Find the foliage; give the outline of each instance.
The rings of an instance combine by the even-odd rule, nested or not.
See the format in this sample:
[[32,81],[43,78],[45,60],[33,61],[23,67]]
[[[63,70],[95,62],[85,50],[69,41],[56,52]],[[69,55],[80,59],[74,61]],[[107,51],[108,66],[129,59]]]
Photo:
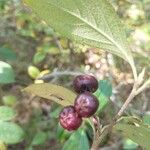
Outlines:
[[14,72],[11,66],[8,64],[4,62],[0,61],[0,83],[3,84],[11,83],[15,81],[15,77]]
[[74,100],[76,96],[76,94],[69,90],[63,87],[56,85],[45,83],[43,84],[35,84],[31,85],[23,90],[26,91],[27,91],[38,96],[51,100],[55,101],[55,102],[64,106],[70,105],[73,104]]
[[[138,72],[141,72],[141,68],[146,67],[145,77],[149,78],[150,72],[149,46],[150,41],[149,10],[150,4],[149,0],[138,1],[110,0],[115,8],[115,11],[108,1],[102,0],[91,1],[87,0],[68,1],[52,0],[24,0],[25,4],[33,4],[31,7],[34,13],[30,13],[22,4],[19,0],[0,0],[0,57],[1,61],[0,66],[0,126],[0,150],[12,149],[13,150],[42,150],[48,150],[51,146],[54,149],[89,149],[89,145],[91,145],[93,140],[93,133],[94,126],[92,118],[85,120],[80,129],[75,132],[68,132],[61,128],[58,122],[58,116],[63,106],[73,104],[76,94],[71,90],[73,77],[78,72],[93,73],[99,80],[99,89],[94,93],[98,98],[100,103],[100,107],[97,114],[100,120],[100,128],[107,128],[105,125],[110,123],[112,119],[124,102],[130,91],[133,81],[131,71],[128,67],[127,63],[115,55],[125,59],[132,65],[131,49],[134,57]],[[149,146],[148,140],[149,136],[149,88],[137,97],[128,108],[124,115],[135,115],[141,117],[142,121],[133,117],[126,117],[117,122],[113,132],[103,139],[102,148],[111,149],[115,145],[117,149],[141,149]],[[123,23],[127,34],[127,39],[123,30],[122,26],[115,12],[117,12]],[[28,95],[20,92],[23,88],[34,95]],[[88,45],[89,46],[81,45],[79,43]],[[54,11],[49,10],[51,7]],[[100,1],[101,5],[97,5]],[[55,15],[59,12],[59,16]],[[4,72],[3,68],[7,68]]]

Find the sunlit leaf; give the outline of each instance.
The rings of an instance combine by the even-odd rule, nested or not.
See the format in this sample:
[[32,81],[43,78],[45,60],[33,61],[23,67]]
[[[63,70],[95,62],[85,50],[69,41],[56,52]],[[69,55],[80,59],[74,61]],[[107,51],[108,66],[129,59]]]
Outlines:
[[29,66],[28,69],[28,73],[30,77],[34,79],[37,78],[40,73],[40,71],[37,67],[33,66]]
[[122,25],[111,4],[106,0],[24,0],[25,4],[26,4],[32,8],[33,12],[35,12],[41,19],[45,21],[52,27],[66,37],[95,47],[101,48],[121,57],[130,63],[132,67],[134,66],[133,59],[129,48],[126,39],[125,33],[122,28]]
[[123,143],[123,150],[137,150],[138,144],[129,139],[125,139]]
[[74,103],[75,97],[76,99],[76,94],[69,90],[61,86],[56,85],[47,83],[43,83],[41,84],[33,84],[24,89],[24,91],[29,92],[37,96],[51,100],[55,102],[64,106],[71,105],[75,104]]

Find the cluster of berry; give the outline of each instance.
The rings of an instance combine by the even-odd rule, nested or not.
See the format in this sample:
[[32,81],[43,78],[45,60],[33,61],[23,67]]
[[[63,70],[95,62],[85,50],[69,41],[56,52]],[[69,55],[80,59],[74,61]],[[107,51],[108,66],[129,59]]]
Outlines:
[[98,108],[99,104],[98,100],[97,99],[92,93],[93,93],[97,90],[98,86],[98,82],[95,77],[94,77],[90,75],[80,75],[76,77],[73,83],[74,88],[77,93],[79,94],[75,100],[74,105],[75,106],[68,106],[64,107],[59,116],[59,119],[61,126],[69,131],[78,129],[80,126],[82,122],[82,117],[85,118],[92,117],[90,116],[94,115]]

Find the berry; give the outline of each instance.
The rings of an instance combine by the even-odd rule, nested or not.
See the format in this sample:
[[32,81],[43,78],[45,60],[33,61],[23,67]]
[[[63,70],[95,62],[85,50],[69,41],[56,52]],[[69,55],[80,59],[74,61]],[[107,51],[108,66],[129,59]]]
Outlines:
[[85,92],[83,93],[76,97],[78,98],[75,99],[75,103],[74,105],[76,112],[80,115],[78,116],[85,117],[89,117],[93,115],[97,110],[99,105],[99,103],[96,97],[89,92]]
[[60,111],[59,119],[61,126],[69,131],[75,130],[79,128],[82,122],[82,118],[80,117],[79,116],[77,112],[75,110],[73,106],[66,106],[66,108],[65,106],[61,112]]
[[77,93],[82,93],[86,91],[92,92],[92,93],[96,91],[98,87],[98,83],[97,79],[93,76],[89,75],[81,75],[77,76],[74,80],[73,84],[74,88]]

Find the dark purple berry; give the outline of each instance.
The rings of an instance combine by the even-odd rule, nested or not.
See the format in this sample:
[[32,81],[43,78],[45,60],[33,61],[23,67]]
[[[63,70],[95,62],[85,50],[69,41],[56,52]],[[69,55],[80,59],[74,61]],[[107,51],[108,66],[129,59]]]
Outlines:
[[79,128],[82,122],[82,118],[80,117],[79,116],[77,112],[76,112],[74,107],[72,106],[66,106],[68,107],[64,107],[62,111],[60,112],[59,119],[61,126],[69,131],[75,130]]
[[98,87],[98,83],[97,79],[93,76],[89,75],[81,75],[77,76],[74,80],[73,84],[74,88],[77,93],[82,93],[86,91],[92,92],[92,93],[96,91]]
[[76,97],[78,98],[75,99],[75,103],[74,105],[76,112],[80,115],[78,116],[85,117],[89,117],[93,115],[97,111],[99,104],[99,103],[96,97],[89,92],[85,92],[83,93]]

